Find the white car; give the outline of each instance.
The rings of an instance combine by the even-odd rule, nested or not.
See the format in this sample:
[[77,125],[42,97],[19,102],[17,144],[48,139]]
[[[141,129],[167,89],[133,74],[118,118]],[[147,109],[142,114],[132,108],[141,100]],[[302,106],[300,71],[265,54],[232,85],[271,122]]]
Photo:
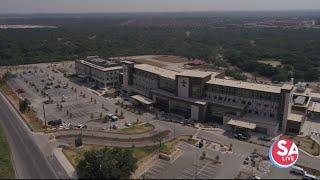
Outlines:
[[133,125],[129,122],[125,122],[125,126],[129,127]]

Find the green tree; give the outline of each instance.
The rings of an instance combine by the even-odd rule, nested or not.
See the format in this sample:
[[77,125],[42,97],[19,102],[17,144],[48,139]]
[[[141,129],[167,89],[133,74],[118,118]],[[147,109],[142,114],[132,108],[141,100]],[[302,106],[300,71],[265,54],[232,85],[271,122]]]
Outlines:
[[132,152],[130,149],[116,148],[107,148],[107,147],[101,150],[96,150],[88,151],[84,154],[84,158],[79,162],[76,168],[79,179],[128,179],[133,172],[137,169],[137,159],[132,156]]
[[19,110],[23,113],[24,113],[28,110],[30,103],[30,101],[29,100],[25,98],[25,99],[20,101],[19,104]]

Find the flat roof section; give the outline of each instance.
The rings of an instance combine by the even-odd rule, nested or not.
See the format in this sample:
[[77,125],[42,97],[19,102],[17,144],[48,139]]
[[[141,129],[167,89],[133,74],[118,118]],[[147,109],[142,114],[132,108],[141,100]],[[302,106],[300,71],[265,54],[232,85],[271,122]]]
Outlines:
[[154,103],[152,100],[146,97],[139,95],[134,95],[130,97],[146,105],[150,105]]
[[99,70],[102,71],[107,71],[118,70],[122,69],[122,66],[118,66],[108,67],[105,68],[101,66],[88,62],[84,60],[79,60],[79,62],[83,64]]
[[316,102],[311,102],[308,108],[309,111],[317,113],[320,113],[320,103]]
[[200,78],[204,78],[209,76],[213,74],[215,76],[219,74],[220,73],[212,72],[199,71],[193,70],[186,70],[182,72],[177,74],[179,76],[194,77]]
[[223,79],[213,78],[206,83],[209,84],[224,86],[233,87],[237,88],[246,89],[258,91],[274,93],[280,93],[281,91],[281,86],[277,86],[262,84],[253,83],[240,81],[231,80],[227,80]]
[[227,124],[230,125],[244,128],[253,130],[254,129],[256,128],[256,124],[243,121],[231,119],[232,120],[229,120]]
[[291,112],[288,116],[287,120],[288,119],[290,121],[300,122],[301,123],[304,119],[304,115]]
[[161,68],[154,66],[153,66],[146,64],[136,64],[133,66],[137,69],[138,69],[149,72],[150,73],[157,74],[157,75],[171,79],[173,79],[174,80],[176,75],[178,72]]

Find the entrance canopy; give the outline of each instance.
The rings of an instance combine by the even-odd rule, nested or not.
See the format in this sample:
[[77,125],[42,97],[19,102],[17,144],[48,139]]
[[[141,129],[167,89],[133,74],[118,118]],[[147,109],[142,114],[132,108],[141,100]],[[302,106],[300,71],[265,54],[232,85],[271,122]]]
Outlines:
[[150,105],[153,104],[153,101],[150,99],[146,97],[139,95],[134,95],[130,97],[146,105]]
[[231,119],[227,124],[233,126],[244,128],[252,130],[256,128],[256,124],[243,121]]

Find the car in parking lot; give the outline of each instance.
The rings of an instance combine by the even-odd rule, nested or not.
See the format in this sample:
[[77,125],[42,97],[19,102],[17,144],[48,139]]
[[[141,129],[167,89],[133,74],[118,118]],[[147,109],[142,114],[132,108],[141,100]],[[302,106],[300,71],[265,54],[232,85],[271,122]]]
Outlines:
[[57,119],[59,120],[52,120],[48,122],[48,125],[53,126],[58,126],[62,124],[63,123],[61,119]]
[[133,125],[132,124],[128,122],[125,122],[125,126],[129,127]]
[[303,177],[303,179],[311,180],[315,180],[320,179],[315,176],[311,174],[306,173]]
[[56,86],[53,87],[55,88],[60,88],[61,86],[60,85],[56,85]]
[[248,137],[245,135],[241,133],[236,133],[235,135],[234,133],[234,137],[237,139],[242,140],[246,140]]
[[77,128],[82,129],[86,129],[87,127],[87,125],[81,124],[80,123],[77,127]]
[[307,173],[306,172],[303,168],[296,166],[292,166],[290,170],[290,173],[296,174],[302,176],[303,176]]
[[272,140],[272,138],[268,136],[260,136],[259,139],[263,141],[267,141],[268,142]]

